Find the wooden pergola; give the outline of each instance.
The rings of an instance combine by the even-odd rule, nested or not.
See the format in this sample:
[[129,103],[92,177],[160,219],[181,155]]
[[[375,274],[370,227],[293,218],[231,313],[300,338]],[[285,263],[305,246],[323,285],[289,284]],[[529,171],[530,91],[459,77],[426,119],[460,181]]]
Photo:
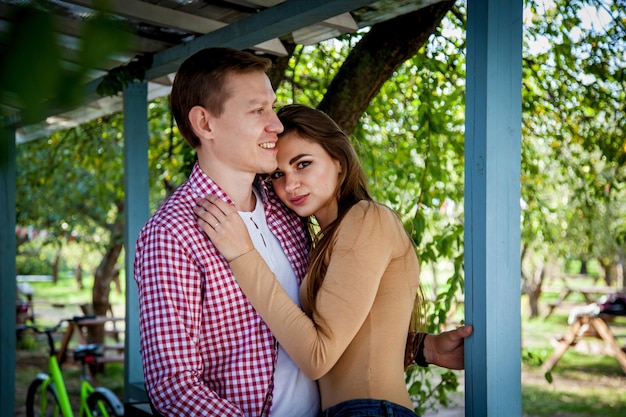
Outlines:
[[[522,0],[476,0],[468,3],[465,151],[465,321],[474,325],[474,334],[466,343],[465,378],[466,416],[521,416],[521,404],[520,240],[521,82],[522,34]],[[371,8],[400,4],[424,7],[439,0],[395,2],[364,0],[294,0],[280,1],[255,0],[251,1],[232,1],[233,10],[241,12],[245,5],[255,5],[256,11],[217,20],[211,30],[156,52],[145,81],[129,85],[119,98],[124,113],[125,149],[126,275],[125,402],[128,406],[127,415],[142,415],[129,404],[146,401],[139,347],[137,291],[132,275],[135,240],[149,215],[148,196],[148,137],[147,104],[157,88],[165,86],[178,66],[187,57],[202,48],[219,45],[241,49],[254,48],[277,51],[280,37],[311,27],[347,31],[345,17],[364,16]],[[17,142],[34,138],[38,130],[55,129],[47,121],[35,126],[20,126],[18,111],[12,122],[3,125],[5,140],[0,141],[0,372],[4,381],[0,396],[4,411],[14,409],[14,386],[8,383],[15,375],[15,277],[16,175],[15,158]],[[189,24],[175,1],[158,2],[160,8],[170,7],[170,11],[159,9],[150,1],[125,0],[114,5],[127,14],[132,13],[132,6],[145,6],[145,15],[154,19],[159,16],[170,24]],[[76,120],[99,99],[94,95],[96,79],[89,86],[90,93],[84,106],[72,113]],[[86,8],[91,0],[71,0],[66,2]],[[0,14],[6,5],[0,2]],[[108,107],[115,110],[115,102]]]

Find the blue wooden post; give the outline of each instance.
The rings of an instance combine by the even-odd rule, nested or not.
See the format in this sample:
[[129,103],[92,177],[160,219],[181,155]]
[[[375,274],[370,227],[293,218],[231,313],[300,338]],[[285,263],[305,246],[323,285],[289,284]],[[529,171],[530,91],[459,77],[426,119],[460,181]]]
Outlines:
[[465,233],[466,321],[474,325],[474,335],[466,342],[466,416],[521,416],[521,329],[520,306],[520,199],[522,0],[477,0],[468,2],[467,44],[466,161],[465,207],[466,225]]
[[4,125],[4,121],[0,119],[0,307],[0,360],[0,377],[3,382],[0,391],[0,402],[4,411],[12,413],[15,407],[15,381],[16,341],[15,327],[16,323],[16,311],[15,307],[16,297],[16,204],[16,143],[15,130]]
[[125,232],[125,242],[126,258],[125,262],[126,280],[126,307],[125,372],[124,399],[126,403],[131,402],[145,402],[146,398],[140,350],[139,325],[139,311],[137,289],[134,279],[133,266],[136,241],[141,230],[149,215],[148,143],[149,137],[148,131],[147,104],[147,82],[130,84],[124,91],[124,137],[125,219],[126,223]]

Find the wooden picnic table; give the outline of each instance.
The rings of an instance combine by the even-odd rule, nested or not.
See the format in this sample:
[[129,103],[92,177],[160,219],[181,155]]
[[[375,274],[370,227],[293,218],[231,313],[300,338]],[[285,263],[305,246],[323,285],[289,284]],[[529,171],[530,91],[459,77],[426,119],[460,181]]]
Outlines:
[[575,321],[571,324],[569,332],[558,344],[548,359],[543,364],[541,369],[545,372],[550,372],[566,351],[578,341],[581,337],[593,337],[602,339],[608,346],[612,356],[616,358],[620,364],[625,374],[626,372],[626,353],[619,345],[606,320],[609,317],[614,317],[601,314],[597,316],[583,315],[577,317]]
[[[68,326],[63,336],[60,347],[57,353],[57,359],[61,365],[66,359],[70,342],[74,336],[79,344],[87,344],[86,331],[90,327],[105,325],[107,323],[116,323],[126,320],[122,317],[96,316],[88,316],[86,317],[76,317],[72,320],[68,320]],[[124,344],[119,344],[112,345],[104,345],[105,350],[116,350],[118,355],[114,357],[103,357],[96,360],[97,363],[112,362],[124,362]]]
[[603,295],[614,293],[617,290],[613,287],[604,286],[582,287],[570,286],[566,285],[561,289],[557,300],[549,304],[549,310],[544,318],[548,318],[556,308],[560,306],[573,294],[581,294],[587,304],[597,302],[599,298]]

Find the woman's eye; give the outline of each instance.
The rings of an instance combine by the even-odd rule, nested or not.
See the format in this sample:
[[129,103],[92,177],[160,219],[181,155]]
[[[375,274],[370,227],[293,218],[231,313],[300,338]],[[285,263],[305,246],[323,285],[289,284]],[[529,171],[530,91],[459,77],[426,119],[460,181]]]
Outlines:
[[305,168],[311,164],[311,161],[300,161],[299,163],[298,161],[297,168],[300,169]]
[[284,175],[283,173],[279,171],[276,171],[269,175],[272,180],[276,180],[280,178]]

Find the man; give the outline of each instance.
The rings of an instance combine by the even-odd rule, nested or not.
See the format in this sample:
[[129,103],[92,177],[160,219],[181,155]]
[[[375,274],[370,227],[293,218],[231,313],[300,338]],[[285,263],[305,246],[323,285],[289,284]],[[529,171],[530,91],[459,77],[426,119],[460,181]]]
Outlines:
[[[135,277],[139,291],[141,350],[147,390],[152,403],[159,413],[168,416],[232,416],[313,417],[319,413],[319,397],[316,384],[306,378],[276,342],[270,331],[240,290],[226,262],[198,226],[193,208],[198,197],[211,193],[245,212],[252,212],[258,201],[262,203],[265,214],[263,228],[271,233],[256,240],[258,245],[274,245],[282,250],[270,251],[276,263],[290,270],[281,282],[297,301],[298,286],[308,267],[309,240],[300,218],[282,206],[276,196],[267,190],[256,174],[273,172],[276,167],[276,140],[283,128],[274,111],[275,95],[266,72],[270,66],[270,61],[252,54],[227,48],[209,48],[194,54],[182,64],[176,76],[171,93],[171,107],[181,133],[197,153],[197,160],[189,179],[157,210],[144,227],[138,239],[135,260]],[[472,330],[463,329],[426,338],[426,343],[417,343],[422,349],[425,361],[449,367],[462,365],[462,341]],[[253,220],[249,227],[258,227]]]

